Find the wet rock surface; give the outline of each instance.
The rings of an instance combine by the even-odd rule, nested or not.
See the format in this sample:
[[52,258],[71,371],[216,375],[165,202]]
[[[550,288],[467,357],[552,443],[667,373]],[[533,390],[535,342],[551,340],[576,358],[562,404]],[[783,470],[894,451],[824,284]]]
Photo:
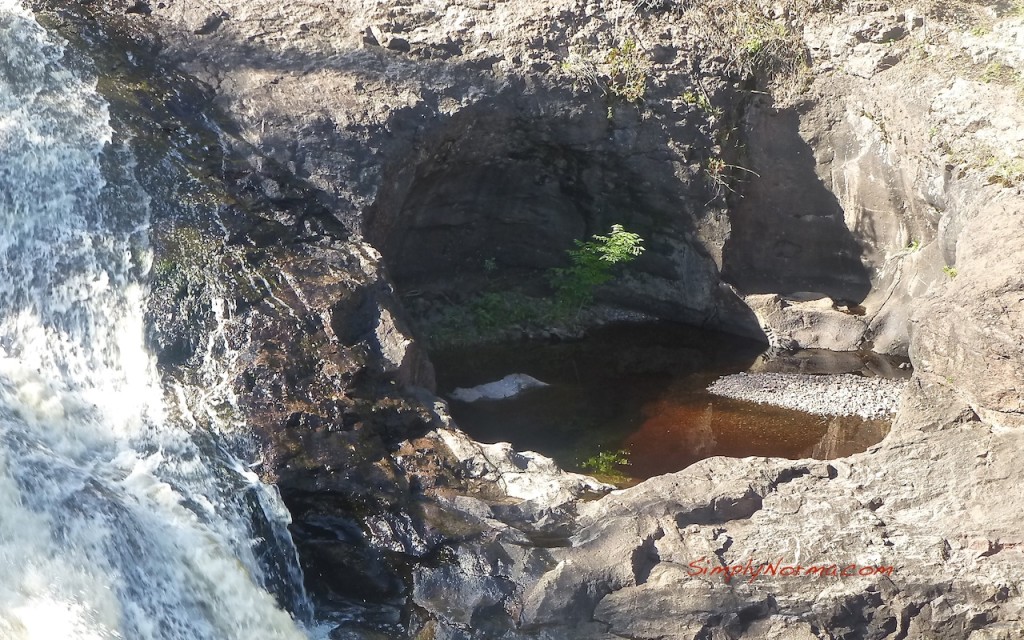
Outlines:
[[[686,20],[691,7],[644,2],[630,32],[652,59],[642,109],[578,87],[561,64],[582,49],[608,54],[633,4],[525,3],[224,3],[36,2],[41,17],[95,61],[118,124],[135,135],[140,175],[154,199],[154,250],[153,345],[167,376],[233,395],[261,476],[277,483],[295,519],[293,532],[311,589],[338,637],[506,638],[1014,638],[1023,630],[1020,469],[1024,210],[1015,160],[1024,157],[1024,120],[1015,87],[999,70],[1020,68],[1020,17],[976,5],[848,3],[842,8],[794,5],[773,10],[771,19],[802,37],[812,80],[792,103],[745,90],[767,88],[729,63],[733,54]],[[650,240],[643,261],[599,297],[614,306],[752,335],[775,333],[774,343],[909,353],[915,367],[888,439],[864,453],[833,462],[716,458],[587,503],[579,497],[601,487],[529,455],[465,442],[434,397],[429,362],[412,337],[401,296],[440,288],[451,274],[470,270],[469,291],[486,291],[485,259],[521,287],[558,262],[570,240],[601,231],[621,221]],[[696,570],[779,560],[784,562],[895,567],[891,573],[839,578],[780,577],[725,581]],[[725,190],[707,176],[711,159],[755,171]],[[185,217],[160,203],[195,200]]]

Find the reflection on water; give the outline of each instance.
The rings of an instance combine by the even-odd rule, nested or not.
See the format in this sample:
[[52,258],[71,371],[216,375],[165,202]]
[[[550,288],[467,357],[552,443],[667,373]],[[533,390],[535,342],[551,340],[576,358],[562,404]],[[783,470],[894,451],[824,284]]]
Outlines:
[[539,451],[571,469],[599,450],[629,449],[631,465],[622,471],[639,479],[679,470],[708,456],[757,456],[834,458],[862,451],[883,438],[888,429],[888,421],[827,417],[715,396],[704,390],[718,376],[752,369],[812,373],[860,373],[864,375],[907,375],[895,361],[871,355],[805,351],[767,365],[758,361],[761,345],[731,336],[672,324],[611,326],[595,331],[582,341],[553,343],[527,342],[433,354],[441,393],[492,381],[514,372],[529,374],[552,385],[509,400],[472,403],[452,402],[451,410],[458,424],[473,437],[484,442],[510,441],[516,448]]
[[643,423],[623,440],[623,446],[631,452],[636,474],[645,477],[676,471],[704,458],[714,456],[746,457],[751,456],[836,458],[862,451],[881,440],[888,431],[888,422],[883,420],[865,420],[855,417],[823,417],[792,410],[714,396],[703,391],[703,387],[695,388],[691,378],[672,383],[659,398],[642,406]]

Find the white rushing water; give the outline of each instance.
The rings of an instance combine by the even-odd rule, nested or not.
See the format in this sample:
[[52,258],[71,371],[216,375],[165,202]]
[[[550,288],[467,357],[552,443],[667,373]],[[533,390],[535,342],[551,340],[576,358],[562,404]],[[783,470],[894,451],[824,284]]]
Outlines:
[[145,276],[151,259],[147,243],[147,199],[135,183],[110,178],[113,167],[130,177],[131,155],[113,145],[107,107],[91,83],[62,66],[63,46],[14,0],[0,0],[0,640],[182,639],[239,640],[305,638],[301,625],[280,607],[271,589],[302,615],[302,588],[287,584],[295,572],[268,557],[278,546],[294,555],[282,527],[287,517],[272,494],[218,445],[214,436],[182,426],[166,415],[159,379],[144,343]]

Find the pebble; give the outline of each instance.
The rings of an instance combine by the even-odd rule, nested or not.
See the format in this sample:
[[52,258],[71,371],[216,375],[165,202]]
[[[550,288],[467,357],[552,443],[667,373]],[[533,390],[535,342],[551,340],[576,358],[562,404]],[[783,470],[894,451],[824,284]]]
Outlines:
[[708,391],[720,396],[766,404],[827,416],[855,415],[865,419],[884,418],[896,412],[906,380],[859,376],[850,374],[830,375],[816,375],[773,373],[741,373],[721,377],[708,387]]

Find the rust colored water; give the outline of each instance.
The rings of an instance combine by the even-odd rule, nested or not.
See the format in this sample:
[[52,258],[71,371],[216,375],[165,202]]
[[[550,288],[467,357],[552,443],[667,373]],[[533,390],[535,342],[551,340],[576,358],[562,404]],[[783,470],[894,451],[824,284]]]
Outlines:
[[713,456],[769,456],[795,459],[804,457],[835,458],[862,451],[881,440],[888,431],[888,422],[883,420],[864,420],[854,417],[823,417],[786,409],[713,396],[684,381],[670,386],[662,396],[641,406],[642,421],[638,428],[623,440],[623,448],[630,451],[632,463],[643,477],[676,471],[702,459]]
[[[854,417],[826,418],[791,410],[713,396],[705,389],[716,377],[757,367],[761,345],[731,336],[675,325],[617,325],[596,331],[580,342],[526,342],[433,354],[441,393],[496,380],[510,373],[527,373],[551,385],[508,400],[471,403],[450,403],[455,421],[474,438],[485,442],[510,441],[517,449],[539,451],[571,469],[599,451],[628,449],[631,464],[620,471],[636,480],[678,470],[709,456],[758,456],[835,458],[858,452],[881,440],[889,428],[886,421],[866,421]],[[897,363],[875,357],[807,351],[773,363],[770,370],[815,373],[860,372],[867,375],[902,375]]]

